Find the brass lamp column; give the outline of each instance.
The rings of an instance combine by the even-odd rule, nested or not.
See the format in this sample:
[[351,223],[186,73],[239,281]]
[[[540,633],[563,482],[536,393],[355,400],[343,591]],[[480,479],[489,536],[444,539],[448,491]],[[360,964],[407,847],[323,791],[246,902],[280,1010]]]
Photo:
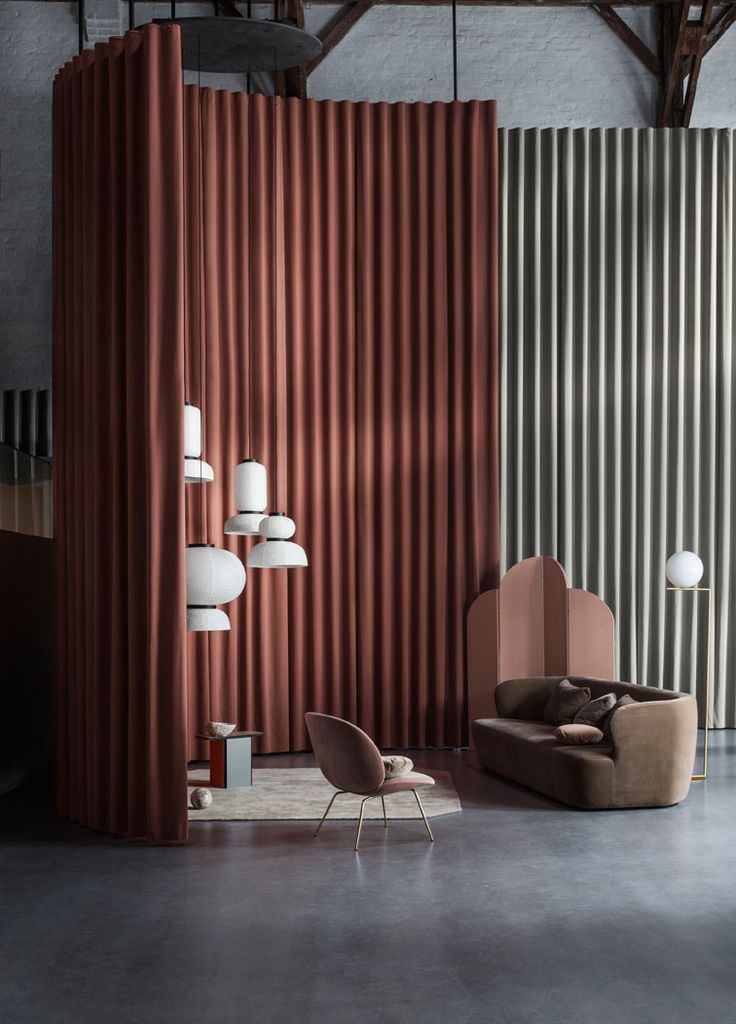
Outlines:
[[671,585],[666,588],[668,592],[680,593],[707,594],[707,634],[704,727],[703,772],[691,775],[692,781],[703,781],[707,779],[709,718],[711,707],[711,670],[713,641],[712,610],[713,591],[711,587],[698,586],[703,573],[703,563],[693,552],[681,551],[671,556],[667,563],[666,570],[667,579]]

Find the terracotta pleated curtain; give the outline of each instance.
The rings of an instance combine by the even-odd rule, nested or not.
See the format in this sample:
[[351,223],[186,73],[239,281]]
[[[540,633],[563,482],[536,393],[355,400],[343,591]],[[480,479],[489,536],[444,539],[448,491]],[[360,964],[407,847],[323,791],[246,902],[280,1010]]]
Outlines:
[[183,435],[183,254],[182,91],[178,29],[150,27],[84,53],[61,70],[54,84],[54,349],[54,427],[56,759],[59,812],[91,827],[120,835],[175,841],[186,836],[186,734]]
[[[307,570],[250,570],[244,595],[228,607],[232,631],[189,637],[189,754],[204,756],[193,736],[210,717],[266,732],[260,750],[304,749],[308,743],[302,714],[315,709],[355,720],[384,746],[459,745],[465,741],[464,615],[473,596],[498,582],[497,172],[495,104],[356,104],[275,99],[187,87],[185,100],[188,252],[189,396],[205,408],[205,453],[218,481],[195,496],[189,487],[189,541],[209,539],[245,557],[254,540],[222,536],[222,523],[234,510],[233,469],[243,457],[257,457],[269,470],[269,508],[291,514],[310,561]],[[201,228],[204,233],[203,267],[196,258]]]

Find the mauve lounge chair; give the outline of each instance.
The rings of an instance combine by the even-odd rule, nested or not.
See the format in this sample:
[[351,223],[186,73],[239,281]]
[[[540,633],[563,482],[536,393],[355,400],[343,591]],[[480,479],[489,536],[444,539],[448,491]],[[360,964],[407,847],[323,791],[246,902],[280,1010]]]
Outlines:
[[421,786],[434,785],[434,779],[415,770],[396,778],[385,779],[385,768],[380,751],[368,735],[355,725],[336,717],[309,711],[305,716],[308,730],[318,766],[326,778],[336,789],[315,832],[317,836],[337,796],[346,793],[362,796],[354,849],[358,850],[366,801],[378,797],[382,799],[384,827],[388,826],[384,796],[403,791],[413,791],[430,841],[434,839],[417,790]]

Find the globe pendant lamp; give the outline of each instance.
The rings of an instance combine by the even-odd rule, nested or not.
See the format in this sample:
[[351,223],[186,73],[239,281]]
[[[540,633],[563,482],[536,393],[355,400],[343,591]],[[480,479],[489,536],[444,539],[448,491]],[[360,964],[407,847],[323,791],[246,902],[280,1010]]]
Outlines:
[[249,553],[247,561],[248,568],[286,568],[305,567],[309,564],[304,549],[298,544],[290,540],[296,529],[294,521],[282,512],[272,512],[262,520],[259,533],[264,540],[254,546]]
[[191,544],[186,548],[186,583],[187,629],[193,631],[221,631],[230,629],[230,622],[227,614],[216,606],[230,602],[239,596],[244,588],[246,580],[245,570],[240,560],[230,552],[210,544]]
[[265,466],[253,459],[245,459],[236,467],[234,485],[236,506],[239,511],[226,521],[224,528],[225,534],[244,535],[258,535],[267,502],[267,476]]
[[186,402],[184,412],[184,443],[185,465],[185,483],[207,483],[213,481],[214,474],[211,466],[200,458],[202,451],[202,435],[201,410],[190,402]]

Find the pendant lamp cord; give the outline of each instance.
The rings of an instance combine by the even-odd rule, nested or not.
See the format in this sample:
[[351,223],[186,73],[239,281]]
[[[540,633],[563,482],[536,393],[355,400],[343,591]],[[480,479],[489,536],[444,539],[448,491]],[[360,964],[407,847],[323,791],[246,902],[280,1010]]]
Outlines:
[[[202,456],[206,450],[206,420],[205,411],[209,409],[206,391],[207,387],[205,345],[207,332],[206,299],[205,248],[204,187],[204,99],[201,84],[201,36],[197,35],[197,80],[199,113],[198,152],[199,174],[199,263],[200,371]],[[209,720],[215,720],[212,696],[212,675],[210,631],[206,630],[206,659],[208,710]],[[204,489],[203,474],[203,461],[200,457],[200,486],[203,491],[201,507],[202,516],[201,529],[203,540],[207,541],[209,517],[209,492]]]
[[[199,333],[201,429],[201,456],[206,451],[205,440],[206,425],[205,408],[205,375],[204,336],[206,332],[206,315],[204,308],[205,277],[204,270],[204,192],[203,125],[204,111],[203,96],[201,86],[201,38],[198,33],[197,40],[198,70],[197,74],[199,117],[198,146],[198,175],[199,179],[198,196],[199,257],[198,266],[199,288]],[[206,542],[207,510],[207,497],[202,489],[201,494],[200,511],[201,517],[200,532]],[[200,456],[200,484],[203,489],[203,462]]]
[[458,71],[457,48],[457,0],[452,0],[452,53],[453,75],[453,97],[454,101],[458,101]]
[[278,242],[277,231],[278,209],[278,181],[277,164],[279,121],[279,99],[277,88],[276,52],[274,49],[274,103],[273,110],[272,183],[273,194],[272,215],[272,237],[273,259],[272,289],[272,399],[274,462],[275,479],[274,484],[274,507],[279,511],[279,466],[277,409],[278,395],[277,326]]
[[[251,90],[251,77],[250,64],[246,74],[246,91],[250,96]],[[252,17],[252,0],[247,0],[246,12],[246,16],[249,21]]]
[[[253,204],[251,199],[253,192],[253,174],[248,174],[246,207],[248,215],[248,259],[246,265],[246,271],[248,275],[248,343],[246,347],[246,402],[248,409],[246,416],[246,456],[250,459],[253,455],[251,448],[253,441],[253,392],[251,388],[251,363],[253,359],[253,297],[252,293],[253,283]],[[251,94],[251,72],[248,76],[248,160],[253,168],[253,98]],[[248,7],[248,16],[250,17],[251,5],[249,0]]]

